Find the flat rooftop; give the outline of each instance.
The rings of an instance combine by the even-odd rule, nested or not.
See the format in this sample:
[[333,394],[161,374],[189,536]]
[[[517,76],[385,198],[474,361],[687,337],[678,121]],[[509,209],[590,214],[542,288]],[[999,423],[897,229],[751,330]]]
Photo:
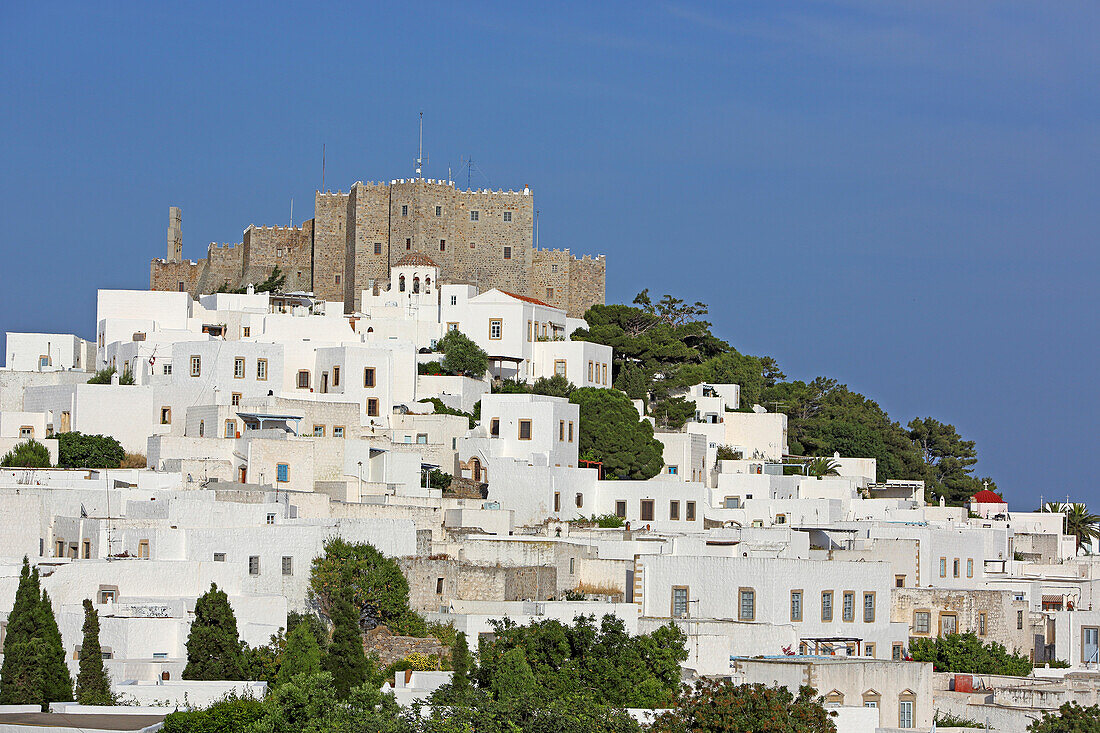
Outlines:
[[23,726],[43,728],[58,731],[124,731],[131,732],[142,731],[152,726],[162,723],[169,711],[164,715],[90,714],[48,713],[0,713],[0,726]]

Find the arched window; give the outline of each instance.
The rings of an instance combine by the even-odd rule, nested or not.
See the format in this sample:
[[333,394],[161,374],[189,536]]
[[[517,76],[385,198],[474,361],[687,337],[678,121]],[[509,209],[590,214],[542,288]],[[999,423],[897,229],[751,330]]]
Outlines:
[[838,707],[843,705],[844,701],[844,695],[835,689],[825,696],[825,707]]
[[425,293],[430,293],[431,280],[430,276],[429,276],[425,278]]
[[374,331],[373,327],[368,327],[367,332],[369,334],[373,333]]
[[412,283],[412,293],[420,293],[420,280],[418,276],[414,276]]
[[400,292],[404,292],[406,288],[405,285],[405,278],[402,274],[399,278],[399,290]]
[[204,421],[200,419],[198,430],[198,436],[200,437],[204,437]]

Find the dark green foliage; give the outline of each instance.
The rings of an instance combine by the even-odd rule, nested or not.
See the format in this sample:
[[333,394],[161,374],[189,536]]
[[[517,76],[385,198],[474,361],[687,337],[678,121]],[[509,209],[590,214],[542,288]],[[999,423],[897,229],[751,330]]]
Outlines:
[[308,624],[300,623],[287,635],[285,647],[280,663],[276,679],[277,684],[285,684],[294,676],[300,674],[314,675],[321,671],[322,651]]
[[443,646],[451,647],[455,642],[457,633],[453,622],[441,623],[443,622],[428,622],[426,626],[428,635],[438,639]]
[[135,384],[135,378],[128,364],[127,364],[119,380],[119,385],[130,386]]
[[59,445],[58,468],[117,468],[125,457],[125,452],[119,442],[114,437],[99,435],[87,435],[77,432],[69,432],[53,435]]
[[970,474],[977,461],[975,442],[963,440],[953,425],[945,424],[930,417],[912,420],[908,425],[910,438],[922,454],[925,464],[925,483],[933,496],[943,496],[950,504],[959,505],[966,503],[968,499],[983,488],[982,481]]
[[1088,707],[1084,707],[1075,702],[1069,702],[1063,704],[1056,713],[1045,713],[1042,718],[1031,723],[1028,728],[1029,733],[1100,733],[1100,706],[1095,705]]
[[805,463],[805,475],[821,478],[839,475],[838,467],[839,465],[835,459],[821,456],[811,459]]
[[350,591],[357,618],[360,611],[366,611],[395,633],[423,637],[427,632],[424,620],[409,608],[408,601],[409,594],[408,583],[395,561],[386,557],[374,547],[365,543],[351,544],[340,538],[331,538],[324,544],[325,554],[313,560],[310,579],[310,595],[322,614],[331,618],[334,597],[346,590]]
[[491,389],[492,393],[505,394],[516,394],[529,393],[530,389],[526,383],[513,379],[504,379],[493,384]]
[[641,727],[625,710],[601,704],[589,696],[576,694],[544,701],[514,700],[506,703],[498,701],[484,690],[473,690],[459,707],[450,707],[450,691],[447,685],[433,693],[432,700],[433,706],[422,715],[424,705],[418,702],[413,705],[407,717],[414,726],[417,733],[580,733],[641,733]]
[[109,367],[103,369],[97,370],[92,377],[88,378],[87,384],[111,384],[111,379],[116,370],[114,367]]
[[[467,418],[469,422],[469,427],[472,428],[476,426],[476,415],[458,410],[445,405],[440,399],[435,397],[420,400],[420,402],[429,402],[433,405],[435,414],[444,414],[460,416]],[[480,401],[476,404],[480,405]]]
[[347,697],[351,689],[364,683],[367,679],[370,671],[368,662],[364,652],[362,635],[359,624],[359,615],[352,603],[352,595],[350,590],[345,588],[330,599],[330,616],[333,622],[333,637],[321,665],[324,671],[332,675],[332,680],[337,696],[342,699]]
[[278,633],[271,636],[268,644],[252,647],[245,643],[241,642],[240,661],[243,679],[267,682],[270,685],[275,685],[286,645],[286,639],[281,628]]
[[[281,272],[280,268],[276,265],[268,277],[262,282],[254,287],[255,293],[270,292],[275,292],[279,291],[284,287],[286,279],[285,274]],[[245,288],[242,292],[246,291]]]
[[43,590],[40,599],[35,618],[35,623],[47,645],[47,653],[44,672],[46,696],[49,701],[73,701],[73,682],[67,665],[63,641],[53,612],[52,605],[47,592]]
[[31,569],[25,556],[12,610],[9,615],[3,650],[4,656],[3,665],[0,669],[0,704],[41,704],[45,710],[49,702],[72,700],[72,680],[65,662],[65,654],[48,595],[40,589],[38,568]]
[[46,446],[32,439],[30,439],[16,445],[0,459],[0,467],[50,468],[51,464],[49,452]]
[[1090,512],[1084,503],[1074,503],[1060,506],[1059,511],[1065,512],[1065,534],[1075,536],[1077,540],[1077,550],[1091,551],[1093,540],[1100,537],[1100,517]]
[[437,489],[447,489],[451,484],[453,480],[453,476],[438,469],[431,469],[428,474],[428,484],[430,488]]
[[451,654],[452,677],[451,686],[454,695],[460,699],[466,697],[470,690],[470,671],[471,661],[465,633],[460,632],[456,634]]
[[[607,614],[597,627],[592,617],[578,617],[571,626],[552,619],[520,627],[508,620],[494,623],[495,640],[481,640],[479,647],[479,666],[476,677],[479,688],[493,691],[496,700],[503,694],[516,698],[527,686],[498,678],[503,675],[526,678],[525,664],[536,680],[535,697],[543,701],[584,694],[601,704],[619,707],[661,707],[669,704],[676,698],[680,677],[679,662],[686,659],[685,636],[674,626],[665,626],[647,635],[629,636],[621,620]],[[512,650],[522,650],[522,655],[515,653],[506,657]]]
[[263,717],[264,707],[262,702],[249,697],[239,697],[234,693],[204,709],[169,713],[164,722],[163,733],[235,733],[246,730]]
[[529,391],[534,394],[553,396],[557,397],[568,398],[576,387],[563,375],[556,374],[548,378],[546,377],[539,377],[530,387]]
[[667,397],[656,402],[650,409],[650,414],[654,419],[658,427],[670,430],[678,430],[696,413],[696,403],[678,396],[676,397]]
[[728,680],[699,680],[692,689],[685,687],[675,709],[658,717],[651,729],[652,733],[723,733],[737,731],[751,731],[755,733],[830,733],[836,731],[836,727],[816,691],[803,685],[796,697],[784,686],[769,687],[762,684],[735,684]]
[[733,460],[740,460],[744,458],[743,452],[726,445],[719,445],[716,450],[716,461]]
[[658,475],[663,465],[663,446],[653,435],[653,429],[649,422],[642,420],[628,397],[619,391],[600,388],[578,388],[571,393],[570,401],[578,405],[580,422],[578,450],[582,454],[603,462],[604,478],[636,479],[643,480]]
[[79,667],[75,693],[76,701],[83,705],[111,705],[115,703],[115,698],[111,691],[110,680],[103,666],[101,646],[99,638],[99,617],[90,599],[84,599],[83,604],[85,616],[83,627],[83,638],[80,652]]
[[488,368],[488,355],[474,342],[458,330],[451,330],[446,333],[443,338],[438,341],[436,348],[444,354],[441,364],[444,371],[450,374],[462,375],[481,380]]
[[623,518],[613,514],[604,514],[602,515],[592,515],[591,520],[600,528],[620,528],[624,526],[625,522]]
[[934,717],[934,722],[937,727],[966,728],[984,728],[984,724],[977,721],[943,712],[937,710]]
[[432,361],[418,364],[417,373],[420,375],[443,375],[444,373],[442,365],[439,361]]
[[952,634],[937,638],[910,638],[909,653],[913,661],[933,663],[934,671],[941,672],[1025,676],[1031,673],[1033,665],[1029,658],[1022,655],[1009,653],[1004,646],[996,642],[985,644],[972,632],[964,634]]
[[643,368],[632,363],[624,363],[619,368],[613,382],[614,387],[624,392],[632,399],[647,399],[647,377]]
[[188,661],[183,673],[183,678],[191,680],[244,680],[241,655],[241,648],[235,616],[228,600],[227,594],[212,583],[209,591],[196,599],[195,616],[186,645]]
[[327,645],[328,637],[328,630],[323,620],[316,614],[311,612],[305,613],[289,612],[287,616],[287,635],[293,632],[299,624],[305,624],[318,644],[323,648]]

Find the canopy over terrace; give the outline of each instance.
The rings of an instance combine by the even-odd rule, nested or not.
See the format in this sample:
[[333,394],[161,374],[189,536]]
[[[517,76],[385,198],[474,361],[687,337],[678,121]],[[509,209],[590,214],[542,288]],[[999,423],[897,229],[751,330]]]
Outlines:
[[[247,430],[282,429],[298,437],[301,420],[303,416],[284,414],[252,413],[241,412],[237,414],[243,421]],[[292,421],[294,424],[293,428],[289,425]]]
[[[515,364],[516,377],[518,377],[520,364],[525,360],[521,357],[491,355],[487,357],[490,364],[490,374],[498,379],[504,379],[503,372],[503,363],[510,362]],[[494,374],[493,366],[494,362],[496,365],[496,370]]]

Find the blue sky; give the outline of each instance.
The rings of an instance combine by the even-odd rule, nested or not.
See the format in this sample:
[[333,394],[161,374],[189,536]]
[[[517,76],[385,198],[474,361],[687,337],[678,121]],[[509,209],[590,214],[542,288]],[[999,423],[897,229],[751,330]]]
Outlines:
[[8,3],[0,11],[0,249],[0,329],[93,333],[96,288],[147,288],[150,257],[164,256],[168,206],[184,208],[184,257],[200,258],[209,241],[237,242],[249,223],[272,225],[310,217],[325,143],[328,187],[413,175],[417,113],[423,109],[429,178],[474,157],[473,185],[535,189],[543,245],[608,255],[608,301],[628,301],[642,288],[709,303],[716,331],[744,352],[774,355],[792,379],[829,375],[879,401],[898,421],[933,414],[978,442],[980,463],[1019,508],[1054,495],[1100,502],[1092,453],[1097,426],[1097,297],[1100,159],[1100,5],[1081,2],[848,2],[562,4],[538,12],[529,3],[304,4]]

